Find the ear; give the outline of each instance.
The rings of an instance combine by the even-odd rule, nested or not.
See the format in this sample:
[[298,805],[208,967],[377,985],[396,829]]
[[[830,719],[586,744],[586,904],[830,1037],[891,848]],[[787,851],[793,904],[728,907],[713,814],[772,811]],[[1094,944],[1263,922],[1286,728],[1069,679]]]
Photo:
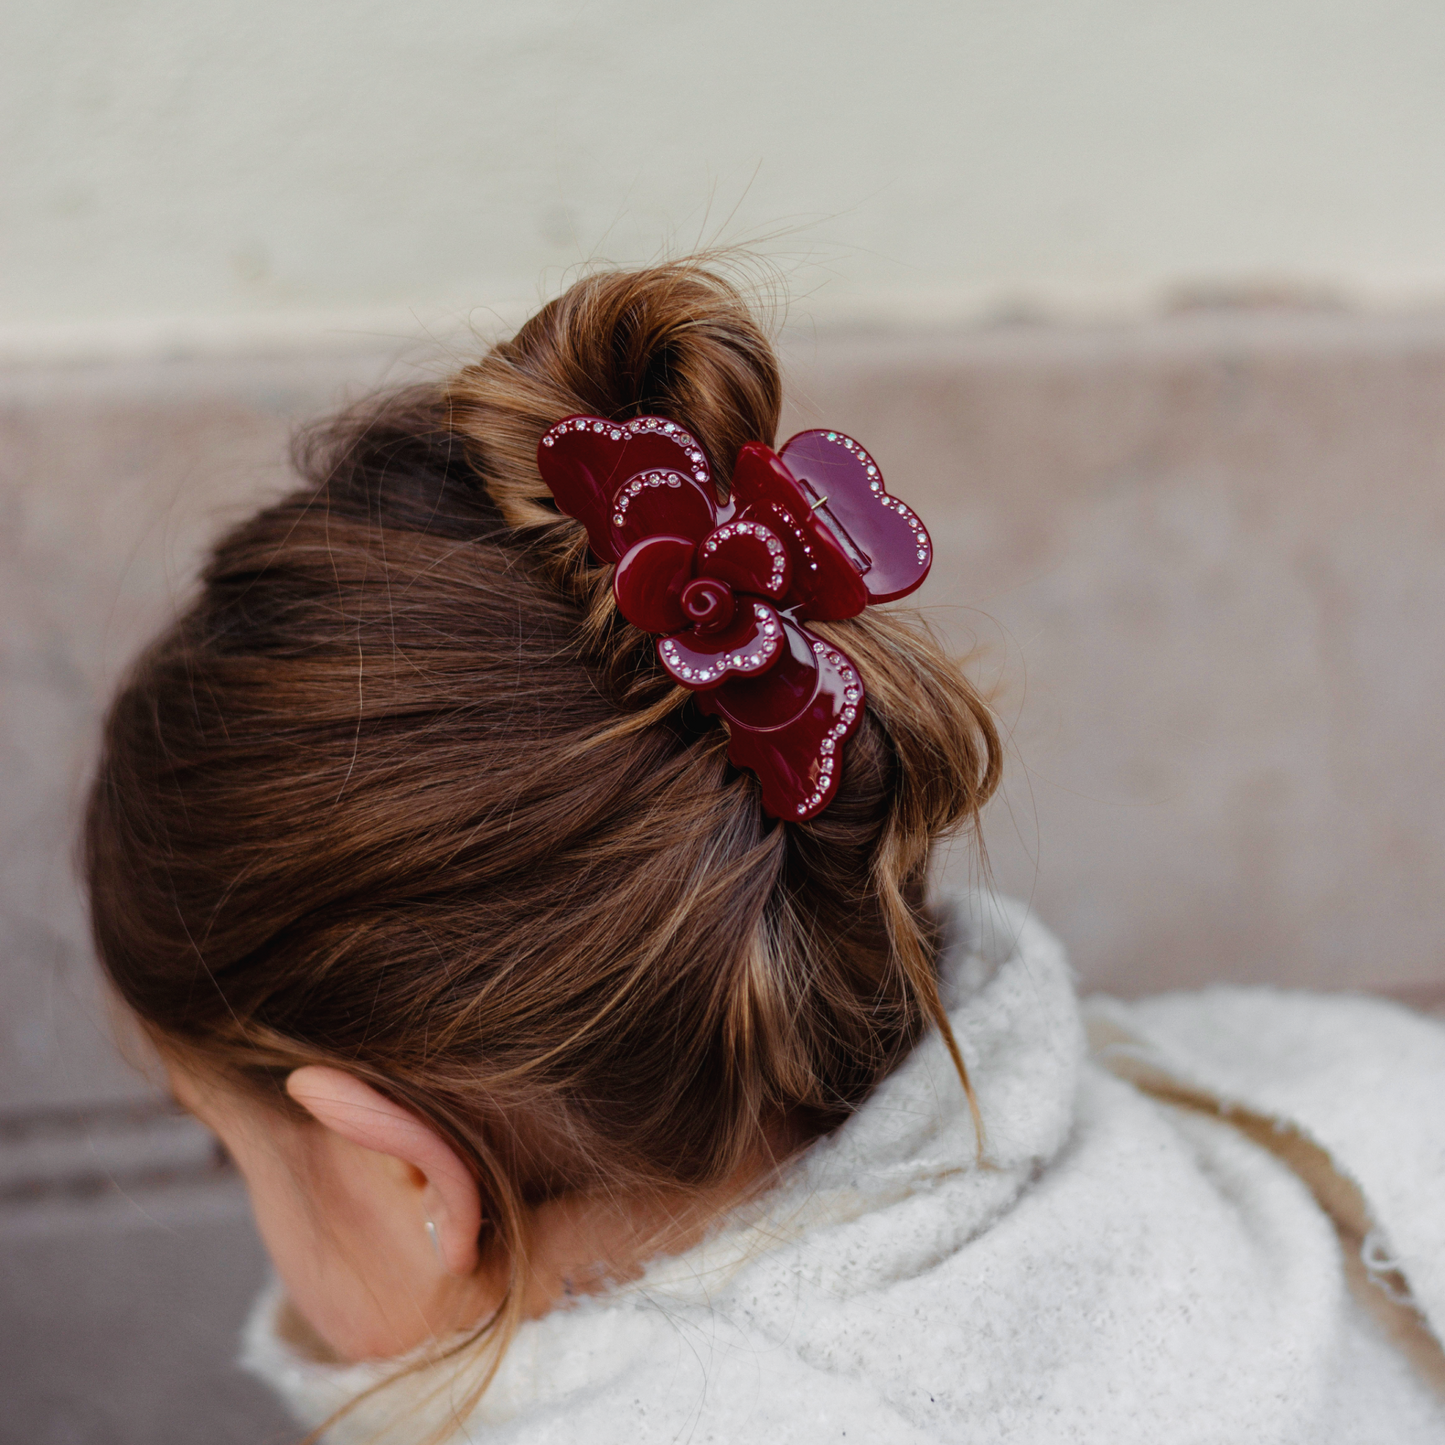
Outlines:
[[417,1172],[422,1218],[435,1226],[438,1249],[448,1273],[459,1276],[472,1274],[479,1262],[477,1240],[481,1225],[481,1204],[478,1186],[457,1152],[428,1123],[361,1080],[341,1070],[323,1066],[305,1066],[289,1074],[286,1092],[323,1126],[358,1147],[398,1159]]

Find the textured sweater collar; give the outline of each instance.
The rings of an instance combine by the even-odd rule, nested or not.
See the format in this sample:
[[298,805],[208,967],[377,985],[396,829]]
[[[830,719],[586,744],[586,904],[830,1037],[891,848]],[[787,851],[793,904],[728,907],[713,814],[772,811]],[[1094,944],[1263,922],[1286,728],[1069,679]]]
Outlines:
[[[776,1189],[723,1220],[708,1239],[682,1254],[658,1259],[635,1281],[523,1325],[468,1427],[513,1423],[592,1383],[601,1384],[617,1340],[639,1313],[700,1310],[742,1288],[763,1297],[802,1278],[836,1296],[863,1293],[921,1270],[989,1226],[1063,1144],[1070,1130],[1084,1037],[1069,970],[1056,942],[1019,907],[991,897],[974,896],[952,902],[950,937],[942,972],[945,1005],[969,1069],[986,1128],[982,1151],[948,1052],[937,1033],[929,1033],[846,1124],[808,1148]],[[323,1364],[286,1338],[284,1299],[274,1286],[259,1301],[247,1328],[243,1363],[279,1392],[305,1424],[312,1425],[395,1373],[398,1379],[347,1415],[328,1437],[335,1442],[413,1440],[449,1419],[457,1361],[425,1363],[415,1356],[389,1365]],[[947,1180],[950,1206],[931,1219],[927,1197]],[[922,1227],[894,1228],[901,1205]]]

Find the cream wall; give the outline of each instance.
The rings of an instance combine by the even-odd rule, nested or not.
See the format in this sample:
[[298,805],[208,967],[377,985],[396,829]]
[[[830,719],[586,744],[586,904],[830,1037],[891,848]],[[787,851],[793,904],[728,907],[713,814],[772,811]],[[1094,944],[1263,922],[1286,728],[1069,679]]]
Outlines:
[[1435,0],[1050,0],[1046,3],[699,0],[409,0],[404,4],[359,0],[10,0],[0,58],[4,183],[0,214],[0,343],[22,354],[240,342],[346,329],[400,334],[491,306],[510,316],[587,258],[638,259],[709,240],[765,240],[806,318],[946,319],[1025,307],[1066,313],[1139,310],[1182,293],[1326,293],[1383,304],[1445,301],[1445,8]]

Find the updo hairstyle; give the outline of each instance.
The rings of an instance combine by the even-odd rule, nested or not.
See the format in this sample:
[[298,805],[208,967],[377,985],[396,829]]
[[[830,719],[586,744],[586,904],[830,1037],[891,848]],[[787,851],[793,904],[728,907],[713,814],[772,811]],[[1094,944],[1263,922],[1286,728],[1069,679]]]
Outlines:
[[96,943],[115,990],[164,1052],[288,1110],[285,1075],[311,1063],[345,1069],[431,1122],[475,1170],[488,1222],[482,1246],[523,1262],[530,1206],[568,1192],[714,1188],[785,1130],[802,1143],[845,1121],[932,1022],[947,1031],[936,980],[941,928],[925,904],[925,877],[935,841],[974,822],[997,780],[1001,748],[988,708],[913,613],[881,609],[821,627],[860,667],[869,707],[846,751],[837,799],[812,822],[781,824],[764,815],[756,777],[728,764],[726,732],[660,669],[653,640],[622,619],[580,524],[556,510],[535,466],[540,435],[568,413],[676,418],[702,441],[722,487],[743,442],[774,442],[781,400],[777,358],[736,288],[703,268],[683,263],[587,277],[449,382],[388,396],[307,435],[296,450],[303,486],[221,537],[192,602],[135,665],[109,712],[84,835]]

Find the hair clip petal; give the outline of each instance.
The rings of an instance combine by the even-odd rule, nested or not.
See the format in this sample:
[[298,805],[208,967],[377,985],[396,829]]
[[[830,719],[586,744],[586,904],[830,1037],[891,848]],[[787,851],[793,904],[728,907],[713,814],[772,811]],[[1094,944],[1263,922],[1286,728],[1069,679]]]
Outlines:
[[617,491],[610,520],[614,545],[624,550],[640,540],[658,534],[682,535],[699,541],[714,528],[717,506],[711,483],[702,483],[674,471],[653,469],[633,476]]
[[891,601],[913,592],[925,579],[932,563],[931,538],[914,512],[887,492],[879,467],[859,443],[840,432],[813,430],[797,434],[784,445],[779,458],[785,470],[810,494],[820,499],[814,512],[840,542],[860,572],[869,604]]
[[643,538],[632,546],[619,560],[613,579],[613,590],[619,609],[629,622],[654,635],[680,631],[689,625],[689,618],[682,608],[682,594],[692,577],[696,545],[690,538],[663,534]]
[[770,815],[784,820],[807,821],[829,805],[839,785],[843,744],[856,728],[866,701],[862,682],[852,661],[842,652],[793,622],[782,621],[789,645],[788,659],[757,680],[730,682],[697,698],[700,709],[723,717],[730,729],[729,759],[737,766],[750,768],[761,781],[763,806]]
[[[616,563],[631,544],[652,530],[691,533],[691,527],[661,526],[663,508],[654,505],[662,483],[649,487],[644,479],[633,491],[631,484],[641,478],[666,475],[666,492],[679,511],[694,519],[705,514],[701,532],[710,529],[716,504],[710,469],[700,443],[682,427],[659,417],[643,417],[624,423],[575,414],[551,427],[538,444],[538,467],[560,509],[585,524],[592,552],[604,563]],[[654,494],[638,511],[647,515],[628,524],[627,515],[644,491]]]
[[699,574],[723,581],[739,591],[763,595],[776,600],[782,598],[788,590],[792,567],[787,548],[774,531],[763,524],[751,521],[738,521],[723,525],[712,532],[701,544],[698,563]]
[[768,670],[779,660],[783,640],[781,618],[770,605],[757,599],[747,599],[719,629],[696,627],[660,639],[657,653],[667,671],[682,685],[696,689],[712,688],[732,677],[749,679]]

